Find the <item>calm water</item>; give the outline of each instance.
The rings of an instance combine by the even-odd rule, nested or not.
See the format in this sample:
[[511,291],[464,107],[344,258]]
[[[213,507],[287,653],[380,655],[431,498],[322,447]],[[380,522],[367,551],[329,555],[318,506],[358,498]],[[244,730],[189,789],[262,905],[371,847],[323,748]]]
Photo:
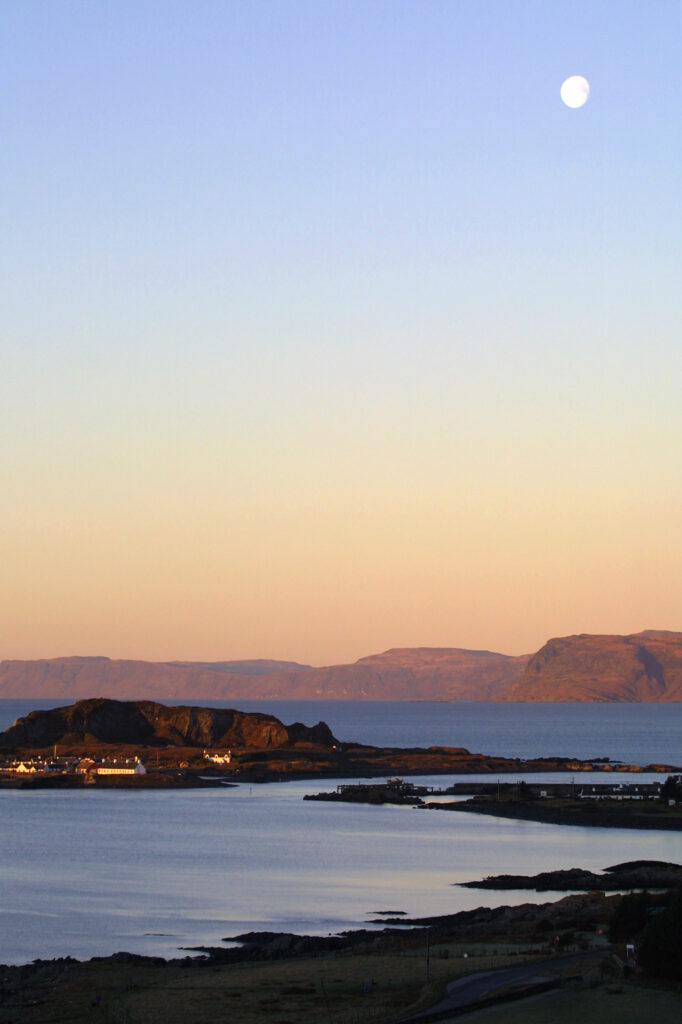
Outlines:
[[502,871],[522,872],[577,865],[598,869],[625,859],[649,858],[679,861],[682,857],[682,837],[672,834],[558,827],[407,808],[336,805],[302,801],[303,793],[320,787],[306,782],[232,789],[168,793],[0,791],[3,842],[0,846],[0,962],[25,962],[39,956],[106,954],[121,949],[173,956],[183,946],[218,942],[222,937],[257,927],[323,933],[362,924],[373,911],[398,908],[411,914],[442,913],[479,906],[548,899],[531,893],[496,893],[460,889],[451,883]]
[[[444,913],[476,906],[548,899],[526,892],[498,894],[457,888],[452,883],[491,874],[583,866],[597,870],[628,858],[682,861],[682,834],[558,827],[440,812],[303,802],[303,794],[336,785],[327,779],[324,783],[296,783],[168,793],[0,791],[0,963],[71,954],[81,958],[122,949],[173,956],[181,946],[217,943],[224,936],[259,927],[325,933],[362,924],[376,910],[397,909],[413,914]],[[247,710],[270,710],[287,722],[327,720],[339,737],[389,745],[451,744],[508,755],[559,753],[588,757],[602,754],[646,763],[663,760],[680,763],[681,706],[411,704],[335,702],[268,702],[268,706],[241,704]],[[34,702],[3,701],[4,725],[31,708]]]
[[[682,704],[523,704],[458,702],[325,701],[239,701],[236,706],[242,710],[272,713],[288,724],[297,720],[309,725],[324,719],[338,738],[383,746],[419,746],[440,745],[463,746],[472,751],[514,757],[556,755],[588,759],[603,756],[644,765],[655,762],[682,765]],[[56,707],[65,701],[0,700],[0,730],[36,707]],[[235,702],[215,702],[216,706],[233,706]]]

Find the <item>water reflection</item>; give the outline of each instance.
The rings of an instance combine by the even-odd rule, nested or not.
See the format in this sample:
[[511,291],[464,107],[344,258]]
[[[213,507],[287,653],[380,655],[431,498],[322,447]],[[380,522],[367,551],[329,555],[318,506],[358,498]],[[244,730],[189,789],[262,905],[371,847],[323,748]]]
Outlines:
[[[127,793],[123,792],[0,792],[5,841],[0,850],[0,869],[4,877],[0,962],[22,962],[41,956],[106,954],[119,949],[173,956],[179,946],[219,942],[223,936],[251,929],[266,928],[323,933],[363,924],[369,913],[392,907],[414,915],[448,913],[477,906],[547,900],[546,894],[467,890],[452,884],[494,873],[526,873],[578,866],[595,870],[628,859],[679,860],[681,839],[675,833],[575,828],[399,807],[303,802],[302,795],[322,787],[309,782],[201,791]],[[435,785],[456,781],[454,777],[422,780]],[[531,778],[551,782],[552,775]]]

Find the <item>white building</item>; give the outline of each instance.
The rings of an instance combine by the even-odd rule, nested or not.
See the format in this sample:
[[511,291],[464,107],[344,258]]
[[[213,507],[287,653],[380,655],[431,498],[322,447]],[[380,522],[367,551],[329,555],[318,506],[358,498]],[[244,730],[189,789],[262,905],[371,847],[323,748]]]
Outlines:
[[111,762],[102,762],[96,766],[97,775],[141,775],[146,774],[146,767],[137,757],[133,761]]

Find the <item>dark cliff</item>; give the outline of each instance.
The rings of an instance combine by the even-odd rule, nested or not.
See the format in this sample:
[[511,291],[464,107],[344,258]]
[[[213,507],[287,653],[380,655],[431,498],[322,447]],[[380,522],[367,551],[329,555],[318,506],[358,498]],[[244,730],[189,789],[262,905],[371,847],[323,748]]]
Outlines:
[[47,710],[37,710],[18,720],[0,735],[0,746],[6,749],[29,748],[43,748],[55,744],[88,742],[189,747],[225,747],[267,749],[285,748],[303,744],[329,748],[337,742],[326,724],[322,722],[311,728],[299,723],[286,726],[273,716],[259,713],[246,713],[234,710],[186,706],[168,706],[150,701],[127,702],[100,698],[80,700],[71,706]]

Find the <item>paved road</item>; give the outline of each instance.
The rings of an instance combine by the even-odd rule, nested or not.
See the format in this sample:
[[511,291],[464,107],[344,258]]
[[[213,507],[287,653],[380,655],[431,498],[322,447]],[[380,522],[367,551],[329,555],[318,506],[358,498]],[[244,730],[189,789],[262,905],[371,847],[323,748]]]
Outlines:
[[446,993],[440,1001],[427,1009],[401,1020],[405,1024],[412,1022],[423,1024],[472,1010],[482,1003],[490,1004],[510,998],[533,994],[556,985],[560,974],[572,966],[585,967],[602,961],[607,951],[603,949],[598,951],[554,957],[503,969],[477,972],[451,981],[446,987]]

